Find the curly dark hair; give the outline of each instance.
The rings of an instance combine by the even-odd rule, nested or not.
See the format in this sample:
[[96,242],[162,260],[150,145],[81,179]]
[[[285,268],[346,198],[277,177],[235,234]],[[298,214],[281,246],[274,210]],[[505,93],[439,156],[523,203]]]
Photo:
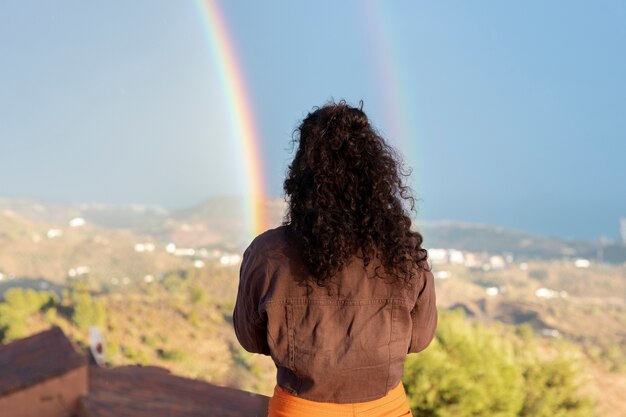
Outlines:
[[399,155],[374,129],[362,109],[363,102],[357,109],[341,101],[314,108],[294,132],[293,144],[297,149],[284,182],[285,197],[288,201],[288,209],[283,224],[289,228],[301,247],[304,260],[318,285],[326,286],[334,275],[344,267],[353,256],[361,257],[366,267],[376,256],[385,271],[385,278],[411,287],[418,274],[418,270],[429,270],[426,250],[421,247],[423,239],[421,234],[411,230],[409,211],[414,211],[415,203],[409,186],[403,181],[411,172],[404,170]]

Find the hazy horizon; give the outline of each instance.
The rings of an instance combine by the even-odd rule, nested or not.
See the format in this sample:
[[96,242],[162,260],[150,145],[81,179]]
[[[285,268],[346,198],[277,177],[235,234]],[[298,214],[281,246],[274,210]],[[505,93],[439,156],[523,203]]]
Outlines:
[[[243,202],[248,198],[241,194],[225,193],[220,194],[208,195],[202,199],[187,205],[166,205],[155,202],[125,201],[79,200],[64,198],[56,198],[52,196],[44,198],[39,198],[34,196],[0,195],[0,202],[2,199],[24,201],[45,204],[53,204],[73,206],[88,205],[102,205],[116,207],[127,207],[135,205],[163,209],[169,212],[181,211],[199,206],[213,199],[227,198],[228,199],[238,199]],[[502,228],[513,231],[518,231],[534,235],[555,238],[570,240],[595,241],[601,238],[607,238],[616,241],[620,240],[619,231],[619,219],[616,219],[615,231],[613,235],[609,234],[600,235],[599,237],[577,237],[557,235],[544,232],[540,230],[530,230],[508,225],[494,223],[475,221],[468,221],[460,219],[448,218],[429,219],[421,217],[418,207],[417,216],[413,213],[416,221],[431,224],[450,222],[456,224],[481,225],[496,228]],[[268,196],[269,199],[284,199],[284,196]]]

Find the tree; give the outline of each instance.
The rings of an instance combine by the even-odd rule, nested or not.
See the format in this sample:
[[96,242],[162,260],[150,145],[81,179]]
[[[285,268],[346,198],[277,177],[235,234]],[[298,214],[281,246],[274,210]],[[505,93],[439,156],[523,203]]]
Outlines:
[[403,380],[414,416],[453,417],[580,417],[593,415],[591,400],[580,393],[580,376],[574,360],[566,355],[563,347],[555,359],[546,359],[540,352],[528,328],[518,329],[518,336],[514,332],[498,326],[487,326],[467,321],[462,312],[439,312],[440,318],[436,336],[429,348],[423,352],[407,357]]
[[103,303],[99,301],[94,301],[91,296],[87,294],[84,294],[78,297],[73,311],[72,318],[73,322],[82,330],[86,330],[93,326],[103,327],[106,322],[106,311]]
[[507,417],[516,416],[522,407],[523,399],[523,379],[521,370],[515,362],[513,345],[509,343],[495,331],[480,325],[473,325],[466,321],[462,312],[445,313],[441,312],[435,340],[427,350],[417,355],[410,355],[405,362],[404,380],[410,405],[415,416],[456,417],[474,416]]
[[557,357],[556,359],[545,361],[536,360],[526,364],[524,372],[524,377],[526,381],[524,405],[519,415],[523,417],[587,417],[592,415],[592,403],[588,397],[580,395],[580,376],[573,360],[566,357]]
[[32,289],[14,288],[10,288],[4,294],[4,302],[0,304],[0,341],[7,342],[26,336],[27,332],[27,321],[30,316],[40,311],[54,306],[58,301],[58,297],[53,292],[43,291],[36,291]]
[[207,299],[207,295],[205,291],[199,286],[195,285],[191,287],[189,291],[190,295],[190,300],[193,305],[200,305],[206,303]]
[[93,299],[89,292],[88,287],[82,284],[77,284],[72,287],[70,297],[73,304],[72,321],[82,330],[86,330],[93,326],[103,327],[106,323],[106,310],[103,302]]

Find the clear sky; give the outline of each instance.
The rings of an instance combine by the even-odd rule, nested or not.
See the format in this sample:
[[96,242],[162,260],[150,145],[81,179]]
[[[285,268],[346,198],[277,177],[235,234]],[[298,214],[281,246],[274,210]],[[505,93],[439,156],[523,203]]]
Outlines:
[[[279,197],[290,154],[290,134],[308,110],[331,99],[364,100],[364,108],[380,131],[399,149],[413,171],[412,184],[419,199],[419,219],[446,219],[506,226],[549,235],[580,238],[616,237],[619,216],[626,216],[626,3],[622,1],[429,2],[415,1],[271,1],[220,1],[245,78],[258,127],[269,193]],[[217,194],[236,194],[240,191],[241,156],[235,154],[225,94],[198,9],[191,1],[44,2],[24,0],[0,3],[0,196],[24,196],[47,200],[156,203],[172,208],[189,206]]]

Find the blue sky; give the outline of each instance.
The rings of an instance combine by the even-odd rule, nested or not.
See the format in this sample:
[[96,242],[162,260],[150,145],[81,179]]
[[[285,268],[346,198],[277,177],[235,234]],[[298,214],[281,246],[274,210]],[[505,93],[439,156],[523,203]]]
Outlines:
[[[618,218],[626,214],[626,3],[619,1],[492,2],[350,1],[283,2],[224,1],[220,3],[243,69],[259,130],[269,190],[275,196],[281,195],[283,177],[288,163],[290,134],[306,112],[332,98],[363,103],[374,124],[401,152],[413,171],[412,184],[419,199],[419,219],[446,219],[506,226],[549,235],[591,239],[617,236]],[[0,3],[0,196],[24,196],[47,200],[157,203],[171,208],[190,206],[213,195],[240,192],[241,156],[235,154],[223,86],[196,7],[192,2],[155,1],[69,2],[16,1]]]

